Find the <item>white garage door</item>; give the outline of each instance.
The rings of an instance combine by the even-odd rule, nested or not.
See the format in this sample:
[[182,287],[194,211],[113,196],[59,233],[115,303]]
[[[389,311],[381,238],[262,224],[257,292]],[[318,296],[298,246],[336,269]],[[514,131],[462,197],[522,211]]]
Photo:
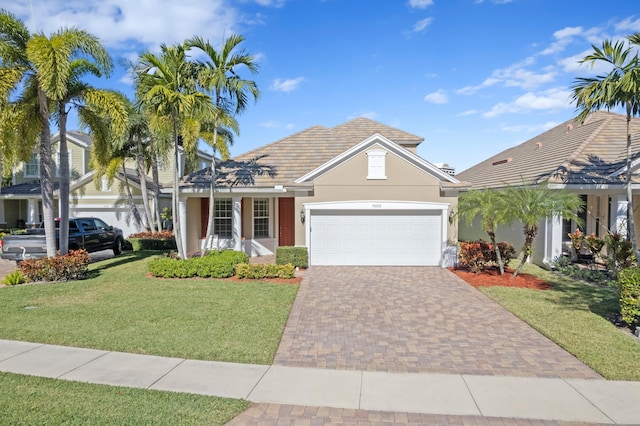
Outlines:
[[441,259],[442,223],[441,211],[397,210],[378,211],[360,210],[312,210],[310,225],[310,264],[315,265],[438,265]]
[[[124,237],[126,238],[131,234],[144,230],[136,225],[130,208],[107,208],[85,207],[71,207],[70,212],[70,217],[96,217],[101,219],[108,224],[122,229]],[[141,214],[144,214],[140,208]]]

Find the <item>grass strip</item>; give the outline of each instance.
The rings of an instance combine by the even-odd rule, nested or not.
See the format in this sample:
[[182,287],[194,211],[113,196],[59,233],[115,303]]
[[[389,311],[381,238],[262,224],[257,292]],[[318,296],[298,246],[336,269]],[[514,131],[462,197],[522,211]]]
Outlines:
[[0,396],[0,424],[11,425],[110,425],[118,424],[191,425],[223,425],[251,405],[246,401],[198,395],[91,384],[5,373],[0,373],[0,388],[2,392]]

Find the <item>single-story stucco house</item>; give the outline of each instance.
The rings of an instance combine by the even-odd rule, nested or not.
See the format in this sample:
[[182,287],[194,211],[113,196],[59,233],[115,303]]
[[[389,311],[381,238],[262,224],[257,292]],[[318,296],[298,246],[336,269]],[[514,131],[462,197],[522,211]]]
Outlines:
[[[303,246],[308,248],[310,265],[444,265],[448,246],[457,242],[457,230],[450,219],[456,208],[458,191],[465,186],[458,179],[417,155],[416,150],[423,138],[366,118],[358,118],[331,128],[320,126],[312,127],[219,164],[215,191],[214,230],[216,237],[210,246],[243,250],[252,256],[273,254],[278,246]],[[178,218],[184,232],[182,238],[188,253],[202,249],[207,225],[211,169],[205,169],[186,176],[181,182]]]
[[[609,112],[600,111],[590,114],[583,123],[571,119],[521,144],[501,152],[456,175],[457,179],[469,182],[472,189],[499,189],[508,185],[515,186],[533,184],[548,181],[551,188],[573,191],[583,198],[586,208],[581,214],[583,222],[582,231],[602,237],[609,232],[619,232],[626,235],[628,206],[626,194],[626,116]],[[577,228],[577,223],[560,218],[549,218],[540,224],[539,233],[536,239],[532,261],[540,265],[551,264],[556,257],[568,252],[570,241],[568,234]],[[635,223],[639,223],[638,207],[640,203],[640,175],[636,172],[640,162],[640,119],[633,118],[630,124],[633,156],[632,170],[633,208]],[[524,241],[522,228],[518,223],[508,227],[500,226],[496,234],[498,240],[511,242],[518,250]],[[488,238],[477,221],[471,227],[462,222],[459,225],[459,239],[463,241]]]

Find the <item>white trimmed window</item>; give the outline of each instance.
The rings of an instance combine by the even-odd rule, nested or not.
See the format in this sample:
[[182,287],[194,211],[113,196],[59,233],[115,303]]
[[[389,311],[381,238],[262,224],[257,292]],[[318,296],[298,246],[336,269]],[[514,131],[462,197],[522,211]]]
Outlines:
[[24,177],[40,177],[39,160],[39,154],[32,154],[28,162],[24,162]]
[[[55,155],[56,169],[56,177],[60,177],[61,176],[60,171],[60,152],[56,151]],[[71,156],[71,151],[68,151],[68,157],[69,170],[68,172],[70,177],[72,175]]]
[[256,198],[253,200],[254,228],[254,238],[269,238],[269,198]]
[[232,199],[226,198],[214,199],[214,235],[218,235],[218,238],[223,239],[228,239],[232,238],[232,222],[233,208]]
[[111,188],[110,190],[108,179],[107,176],[102,176],[101,181],[101,191],[104,192],[110,192]]
[[387,152],[382,150],[373,150],[367,152],[368,162],[368,172],[367,179],[386,179],[386,158]]

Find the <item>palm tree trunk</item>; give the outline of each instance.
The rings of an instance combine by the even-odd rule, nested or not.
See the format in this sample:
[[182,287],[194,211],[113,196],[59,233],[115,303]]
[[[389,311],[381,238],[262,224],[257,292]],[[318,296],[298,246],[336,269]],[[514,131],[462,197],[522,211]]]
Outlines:
[[122,163],[122,169],[123,177],[125,185],[125,189],[127,193],[128,201],[132,210],[133,218],[138,228],[142,225],[142,219],[135,203],[130,186],[127,175],[124,160]]
[[532,250],[532,245],[535,238],[537,234],[537,227],[525,227],[524,234],[525,232],[525,241],[522,249],[523,257],[519,265],[513,273],[512,278],[516,278],[518,274],[524,265],[527,261]]
[[153,222],[153,217],[150,210],[146,177],[146,168],[144,163],[143,146],[141,139],[136,136],[136,166],[139,178],[140,178],[140,186],[145,216],[145,227],[147,231],[151,230]]
[[67,111],[65,110],[64,103],[60,101],[59,122],[59,134],[60,138],[59,145],[59,167],[60,173],[59,196],[60,215],[59,234],[59,251],[60,255],[64,255],[68,253],[69,234],[69,194],[70,190],[69,173],[70,166],[68,156],[68,147],[66,133]]
[[159,201],[160,189],[158,168],[157,157],[154,148],[152,151],[151,159],[152,177],[154,185],[153,192],[153,198],[155,217],[156,223],[156,227],[158,231],[162,230],[162,221],[161,214],[159,206]]
[[631,242],[635,258],[640,260],[640,253],[637,242],[635,230],[635,225],[633,204],[632,183],[631,156],[631,134],[630,130],[631,114],[631,103],[627,101],[626,106],[627,124],[626,122],[627,142],[626,146],[627,150],[626,157],[626,181],[627,203],[627,232]]
[[492,230],[487,231],[488,235],[489,233],[490,239],[491,241],[494,246],[494,250],[496,255],[496,260],[499,268],[500,274],[501,275],[505,274],[504,273],[504,264],[502,260],[499,248],[497,243],[496,242],[495,232]]
[[185,253],[185,249],[182,243],[182,231],[180,225],[179,196],[179,176],[180,162],[177,125],[177,120],[176,118],[177,114],[174,110],[173,118],[174,160],[175,162],[173,170],[173,177],[172,200],[174,235],[179,258],[186,258]]
[[45,233],[46,247],[47,257],[56,257],[56,234],[54,218],[55,209],[53,191],[54,187],[52,167],[51,137],[50,133],[49,114],[46,95],[39,83],[38,90],[39,112],[42,126],[40,140],[40,176],[43,220]]
[[208,221],[206,235],[203,249],[202,250],[201,256],[204,256],[206,251],[210,246],[213,239],[214,231],[214,213],[215,203],[214,194],[217,177],[217,174],[215,160],[216,162],[215,156],[217,139],[218,129],[218,125],[217,114],[214,123],[213,148],[213,152],[211,166],[211,180],[210,185],[209,208]]

